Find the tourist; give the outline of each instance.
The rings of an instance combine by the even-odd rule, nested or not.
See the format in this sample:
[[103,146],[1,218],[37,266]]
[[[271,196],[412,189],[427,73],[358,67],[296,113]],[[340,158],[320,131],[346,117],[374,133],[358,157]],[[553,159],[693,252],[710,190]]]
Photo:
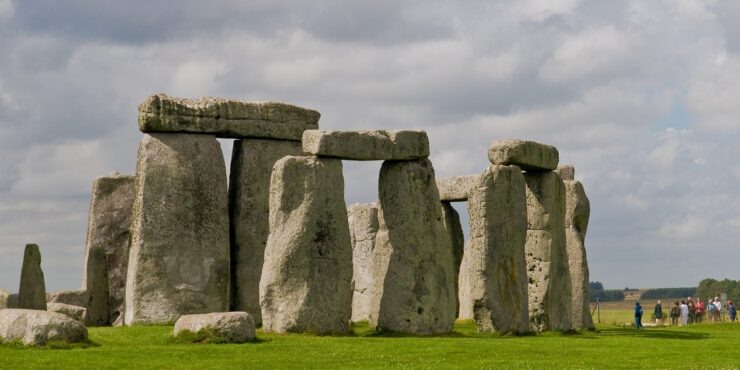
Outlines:
[[680,322],[682,326],[688,325],[688,316],[689,312],[688,307],[685,300],[684,302],[682,299],[680,307]]
[[708,298],[707,303],[707,309],[706,307],[707,313],[707,321],[710,322],[715,322],[716,316],[715,317],[716,311],[716,306],[712,300]]
[[695,319],[697,323],[701,323],[703,319],[704,309],[705,309],[704,302],[700,299],[702,298],[697,298],[697,301],[695,311]]
[[637,329],[642,329],[643,327],[641,320],[643,314],[643,310],[638,301],[638,302],[635,303],[635,325]]
[[731,300],[730,299],[727,303],[727,308],[729,317],[729,321],[734,322],[736,319],[736,310]]
[[717,322],[722,321],[722,305],[719,299],[719,297],[715,297],[715,301],[714,303],[716,307],[716,314],[715,312]]
[[661,324],[663,311],[662,313],[662,307],[661,302],[659,299],[656,304],[654,310],[654,314],[656,321],[656,326],[660,326]]
[[695,313],[695,305],[692,299],[692,297],[688,297],[687,305],[688,307],[688,323],[694,323],[695,319],[694,317]]
[[677,325],[678,323],[678,319],[680,315],[680,310],[679,303],[680,302],[676,301],[671,309],[670,313],[671,321],[671,325]]

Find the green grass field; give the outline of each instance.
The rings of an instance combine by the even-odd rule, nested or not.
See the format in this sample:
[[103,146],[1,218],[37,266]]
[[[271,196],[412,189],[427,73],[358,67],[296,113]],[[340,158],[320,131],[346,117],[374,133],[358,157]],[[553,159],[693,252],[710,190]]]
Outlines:
[[[352,335],[343,337],[322,337],[303,335],[275,335],[258,332],[258,340],[245,344],[179,344],[171,338],[172,327],[152,326],[90,329],[90,339],[96,344],[92,347],[68,349],[26,348],[0,344],[0,369],[35,368],[103,369],[160,368],[167,369],[284,368],[442,368],[446,369],[505,368],[740,368],[740,324],[703,324],[686,327],[647,328],[639,331],[632,328],[606,324],[599,325],[596,332],[587,331],[574,334],[546,333],[534,336],[500,336],[476,333],[474,325],[469,322],[460,322],[451,335],[432,337],[384,336],[375,335],[362,325],[354,326]],[[630,311],[621,310],[608,313],[614,317],[625,316],[623,322],[630,321]]]

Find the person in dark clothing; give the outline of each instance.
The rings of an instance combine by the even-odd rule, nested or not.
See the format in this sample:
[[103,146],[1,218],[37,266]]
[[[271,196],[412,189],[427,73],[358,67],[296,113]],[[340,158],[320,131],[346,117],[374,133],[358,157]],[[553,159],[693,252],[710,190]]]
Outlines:
[[637,329],[642,329],[643,327],[641,321],[643,313],[643,310],[638,301],[635,304],[635,325]]
[[732,323],[733,322],[736,320],[736,309],[732,301],[728,301],[728,309],[729,319]]
[[694,318],[695,312],[695,305],[692,299],[692,297],[688,297],[687,305],[689,310],[689,317],[688,322],[690,323],[694,323],[695,321],[695,316]]
[[676,301],[671,309],[670,313],[671,321],[671,325],[677,325],[678,323],[678,319],[680,315],[680,311],[679,302]]
[[656,324],[657,326],[661,325],[663,312],[662,311],[662,307],[661,302],[659,299],[656,304],[654,310],[654,315],[656,320]]

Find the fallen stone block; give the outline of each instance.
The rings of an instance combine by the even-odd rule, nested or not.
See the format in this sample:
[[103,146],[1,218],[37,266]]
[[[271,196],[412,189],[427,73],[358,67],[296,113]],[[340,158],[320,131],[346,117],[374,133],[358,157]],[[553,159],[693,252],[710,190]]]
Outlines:
[[83,289],[77,290],[63,290],[46,293],[46,297],[47,305],[50,303],[60,303],[77,306],[83,307],[87,307],[90,299],[87,291]]
[[470,175],[468,176],[459,176],[437,179],[436,182],[440,194],[440,198],[443,202],[448,201],[448,202],[459,201],[467,201],[470,192],[475,183],[478,181],[479,175]]
[[352,306],[352,315],[351,320],[355,322],[368,320],[372,297],[370,292],[374,279],[372,272],[372,258],[376,242],[376,236],[379,227],[378,220],[378,212],[376,203],[368,203],[364,204],[352,204],[347,210],[351,241],[353,248],[353,270],[352,285],[353,289]]
[[41,266],[41,256],[38,245],[34,244],[27,244],[25,248],[18,297],[18,308],[27,309],[46,310],[46,293],[44,275]]
[[425,131],[397,131],[385,130],[363,131],[336,131],[308,130],[303,133],[303,150],[308,153],[319,156],[330,157],[352,160],[409,160],[429,157],[429,141]]
[[47,311],[52,312],[60,313],[65,315],[73,319],[82,323],[87,322],[87,309],[84,307],[61,303],[47,303]]
[[287,104],[272,102],[252,102],[210,97],[199,99],[184,99],[171,97],[161,94],[149,96],[139,107],[139,129],[145,133],[153,133],[157,132],[209,134],[224,138],[259,138],[293,140],[300,141],[304,130],[317,129],[320,116],[319,112]]
[[504,140],[500,141],[494,141],[489,147],[488,156],[491,163],[501,165],[516,165],[527,171],[547,171],[556,169],[559,161],[559,154],[556,148],[552,146],[531,141],[517,140]]
[[174,336],[177,336],[183,332],[187,331],[193,333],[197,333],[201,330],[207,330],[219,337],[224,338],[230,343],[244,343],[255,338],[255,323],[251,315],[245,312],[219,312],[215,313],[186,315],[181,316],[174,325]]
[[87,330],[83,324],[63,314],[39,310],[23,309],[5,309],[0,311],[0,338],[4,341],[13,341],[17,340],[26,345],[44,345],[51,341],[59,341],[71,343],[85,342],[89,336]]

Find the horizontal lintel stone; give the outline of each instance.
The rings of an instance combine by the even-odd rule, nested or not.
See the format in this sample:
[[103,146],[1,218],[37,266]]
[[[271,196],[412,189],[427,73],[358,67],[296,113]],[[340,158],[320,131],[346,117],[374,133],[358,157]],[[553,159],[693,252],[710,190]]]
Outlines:
[[425,158],[429,157],[429,141],[425,131],[401,131],[383,130],[361,131],[340,131],[306,130],[303,135],[303,150],[308,153],[319,156],[334,157],[350,160],[409,160]]
[[467,201],[472,187],[480,180],[480,175],[469,175],[467,176],[457,176],[437,179],[436,182],[439,192],[441,201]]
[[491,163],[501,165],[517,165],[526,171],[545,171],[554,170],[558,167],[559,155],[558,151],[554,146],[538,143],[533,141],[517,140],[503,140],[501,141],[494,141],[489,147],[488,156]]

